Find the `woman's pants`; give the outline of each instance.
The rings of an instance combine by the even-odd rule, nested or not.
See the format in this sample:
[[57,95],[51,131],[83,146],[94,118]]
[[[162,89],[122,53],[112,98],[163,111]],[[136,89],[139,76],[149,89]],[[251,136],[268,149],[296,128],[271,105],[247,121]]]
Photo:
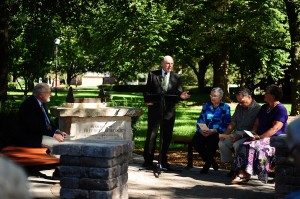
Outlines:
[[219,138],[219,134],[217,133],[215,133],[206,137],[204,136],[200,133],[196,133],[193,138],[193,145],[195,149],[199,154],[202,158],[205,163],[206,166],[209,167],[215,162],[214,157],[216,153],[216,151],[218,147]]

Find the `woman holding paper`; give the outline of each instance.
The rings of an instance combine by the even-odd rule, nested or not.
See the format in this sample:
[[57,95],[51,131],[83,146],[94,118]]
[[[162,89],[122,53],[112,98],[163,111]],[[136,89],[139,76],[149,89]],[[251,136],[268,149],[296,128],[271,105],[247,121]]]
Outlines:
[[283,94],[281,88],[275,85],[271,85],[266,88],[264,99],[265,103],[261,108],[257,116],[253,129],[255,133],[253,137],[249,137],[249,141],[244,142],[239,149],[238,154],[235,161],[236,171],[236,177],[232,181],[233,184],[241,183],[246,182],[250,179],[251,175],[258,175],[259,180],[266,182],[268,181],[268,170],[270,165],[270,161],[271,157],[275,155],[275,148],[270,146],[270,138],[283,134],[286,134],[287,122],[288,117],[286,107],[278,101],[282,98]]
[[193,138],[193,145],[195,149],[200,155],[205,163],[200,173],[204,174],[207,173],[211,166],[212,166],[214,170],[218,170],[218,165],[214,158],[216,151],[218,147],[219,138],[219,134],[222,134],[226,129],[231,120],[230,109],[229,105],[228,105],[222,101],[223,93],[224,93],[222,89],[218,87],[214,87],[211,91],[210,97],[211,101],[204,104],[196,125],[196,133]]

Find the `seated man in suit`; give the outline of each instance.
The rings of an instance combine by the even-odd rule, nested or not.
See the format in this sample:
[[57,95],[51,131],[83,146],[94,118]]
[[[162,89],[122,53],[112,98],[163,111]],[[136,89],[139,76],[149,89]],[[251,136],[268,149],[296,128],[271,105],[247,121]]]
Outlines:
[[45,147],[51,150],[54,144],[64,141],[67,134],[63,132],[56,128],[50,120],[48,113],[48,109],[45,103],[50,101],[51,94],[51,90],[47,83],[40,83],[35,86],[33,90],[33,94],[22,103],[19,110],[18,126],[18,130],[15,139],[15,145],[23,147],[31,147],[36,148]]

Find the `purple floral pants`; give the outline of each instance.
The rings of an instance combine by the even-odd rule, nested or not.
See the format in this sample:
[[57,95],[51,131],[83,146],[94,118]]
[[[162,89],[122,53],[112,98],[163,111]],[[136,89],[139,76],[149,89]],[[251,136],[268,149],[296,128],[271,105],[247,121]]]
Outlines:
[[267,183],[268,179],[268,171],[270,167],[271,161],[274,156],[275,152],[275,148],[270,146],[270,138],[264,138],[264,139],[252,141],[247,141],[242,144],[239,149],[237,153],[237,156],[234,161],[235,169],[236,173],[239,170],[243,170],[252,175],[258,175],[258,179],[265,183]]

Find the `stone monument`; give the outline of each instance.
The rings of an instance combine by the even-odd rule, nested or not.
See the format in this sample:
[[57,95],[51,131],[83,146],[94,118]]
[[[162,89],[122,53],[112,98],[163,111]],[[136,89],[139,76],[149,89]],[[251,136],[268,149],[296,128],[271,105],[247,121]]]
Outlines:
[[66,103],[59,107],[54,107],[50,109],[52,114],[59,118],[59,128],[69,134],[72,140],[83,138],[88,138],[106,140],[125,140],[132,141],[133,137],[131,125],[131,117],[139,116],[143,114],[143,110],[139,108],[127,107],[108,107],[106,103]]

